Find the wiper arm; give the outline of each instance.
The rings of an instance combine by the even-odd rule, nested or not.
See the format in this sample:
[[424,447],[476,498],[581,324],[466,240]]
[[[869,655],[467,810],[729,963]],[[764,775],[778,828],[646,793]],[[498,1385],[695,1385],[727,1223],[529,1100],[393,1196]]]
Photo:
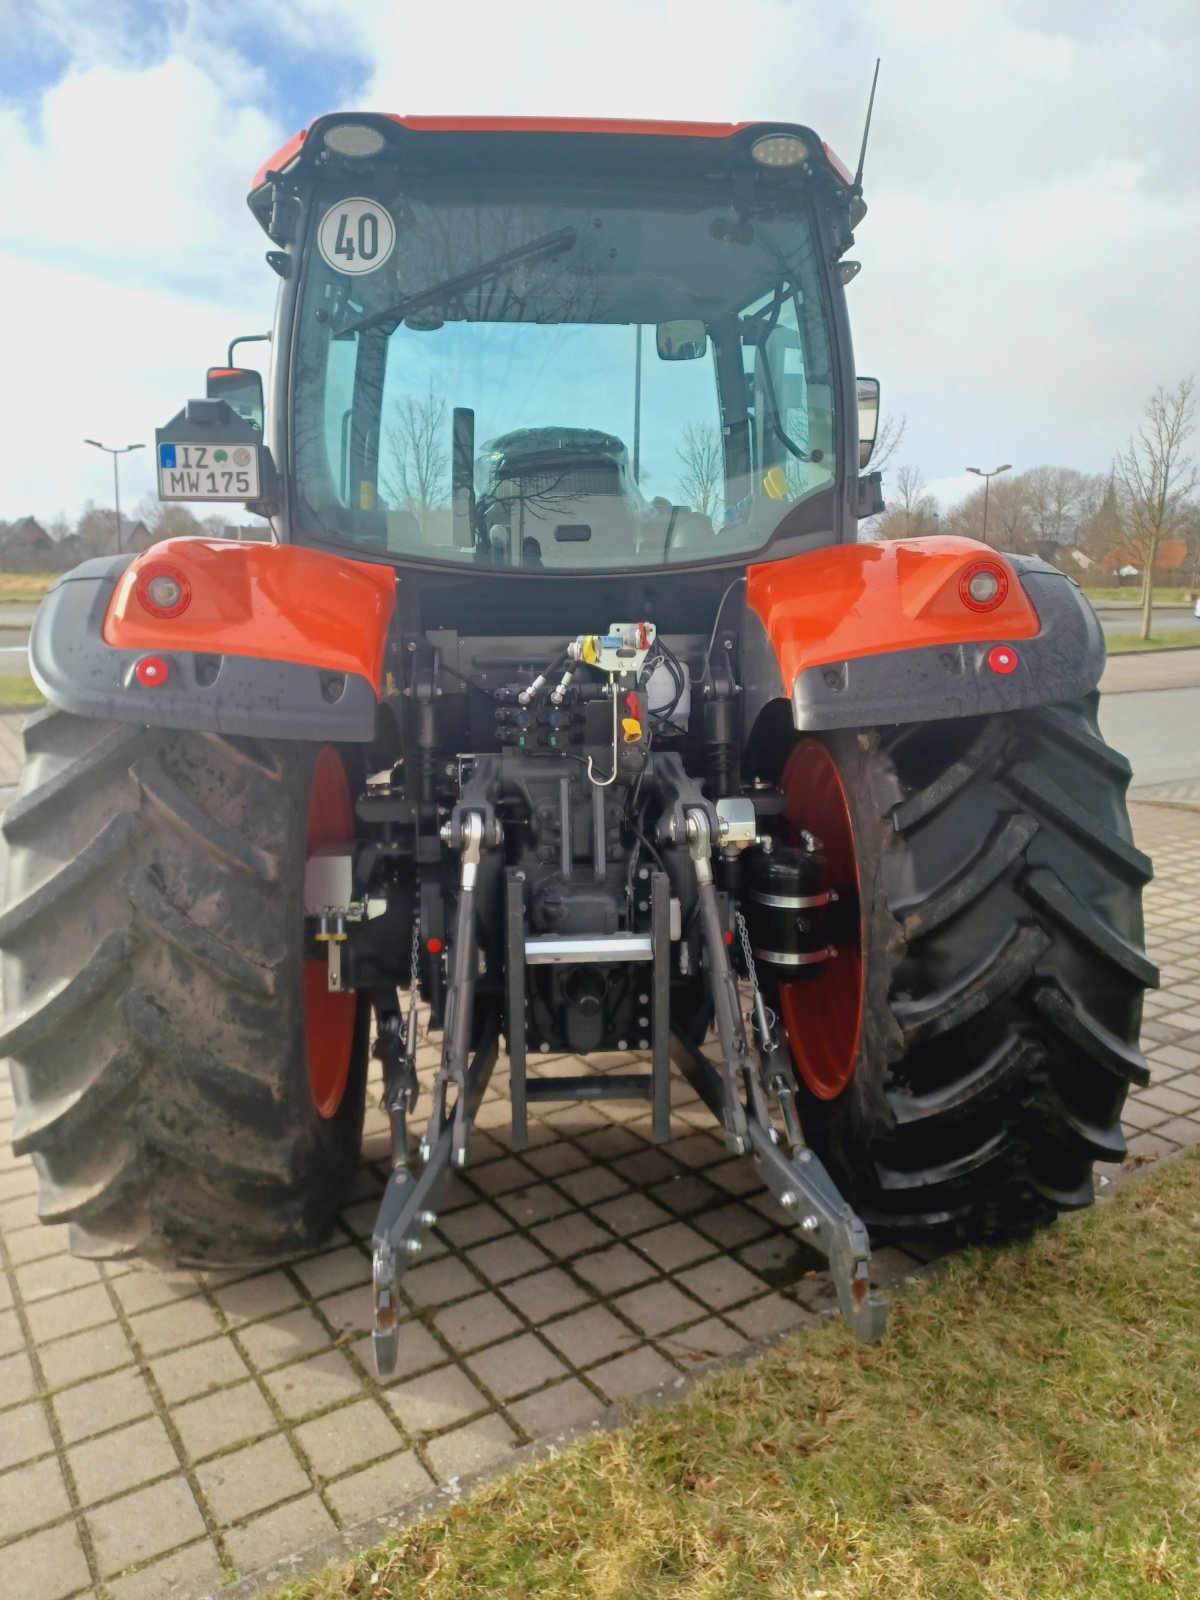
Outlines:
[[408,314],[440,298],[448,298],[458,293],[478,286],[507,266],[537,256],[562,254],[573,248],[576,241],[576,229],[568,226],[495,257],[468,271],[429,286],[406,296],[392,305],[351,322],[333,334],[335,339],[345,339],[389,321],[398,321]]

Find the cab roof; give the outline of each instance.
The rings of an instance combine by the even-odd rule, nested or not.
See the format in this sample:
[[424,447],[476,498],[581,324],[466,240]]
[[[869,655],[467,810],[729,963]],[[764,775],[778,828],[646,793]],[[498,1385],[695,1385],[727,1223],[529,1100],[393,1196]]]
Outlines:
[[820,151],[818,162],[838,183],[853,186],[854,178],[832,149],[802,125],[778,122],[723,123],[518,117],[401,115],[388,113],[338,113],[320,117],[308,128],[301,130],[276,151],[256,172],[249,193],[250,206],[258,214],[255,202],[273,174],[283,174],[301,162],[308,150],[327,129],[339,123],[360,121],[393,124],[414,135],[492,135],[541,136],[552,138],[576,135],[585,137],[658,138],[682,141],[734,141],[745,146],[754,143],[753,135],[789,133],[807,139],[813,152]]

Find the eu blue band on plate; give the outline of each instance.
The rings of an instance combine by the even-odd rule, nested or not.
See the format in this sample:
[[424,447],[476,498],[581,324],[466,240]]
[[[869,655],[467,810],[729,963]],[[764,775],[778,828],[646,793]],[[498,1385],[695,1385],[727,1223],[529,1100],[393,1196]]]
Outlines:
[[164,443],[160,448],[160,466],[165,469],[176,467],[176,449],[174,445]]

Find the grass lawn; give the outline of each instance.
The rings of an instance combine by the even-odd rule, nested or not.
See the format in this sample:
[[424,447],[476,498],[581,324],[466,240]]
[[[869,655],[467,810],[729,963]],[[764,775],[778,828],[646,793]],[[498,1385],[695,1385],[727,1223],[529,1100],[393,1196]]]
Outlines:
[[1029,1245],[963,1254],[937,1279],[909,1288],[894,1301],[889,1335],[878,1347],[857,1346],[839,1323],[788,1340],[749,1367],[717,1371],[674,1405],[644,1412],[620,1432],[586,1437],[555,1458],[511,1473],[362,1558],[280,1591],[277,1600],[587,1597],[606,1600],[1107,1600],[1200,1595],[1200,1157],[1192,1154],[1131,1179],[1107,1205],[1064,1221]]
[[51,585],[56,582],[60,574],[21,574],[0,572],[0,602],[34,604],[39,603]]
[[1194,630],[1162,630],[1145,641],[1136,633],[1109,634],[1106,638],[1106,647],[1110,655],[1152,650],[1193,648],[1200,647],[1200,629]]
[[31,677],[23,673],[11,674],[0,673],[0,707],[36,707],[45,704],[44,698]]
[[[1083,592],[1092,602],[1123,601],[1140,603],[1141,599],[1140,585],[1131,585],[1127,587],[1114,587],[1100,588],[1084,587]],[[1190,592],[1183,588],[1159,587],[1154,590],[1154,602],[1173,603],[1181,603],[1188,601]]]

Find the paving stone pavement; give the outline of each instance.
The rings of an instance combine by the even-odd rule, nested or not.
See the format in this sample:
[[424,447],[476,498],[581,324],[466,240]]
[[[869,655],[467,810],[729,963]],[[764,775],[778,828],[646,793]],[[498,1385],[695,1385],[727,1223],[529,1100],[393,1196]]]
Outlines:
[[[66,1228],[37,1224],[34,1168],[9,1149],[13,1104],[6,1077],[0,1085],[0,1588],[4,1600],[154,1600],[202,1597],[479,1469],[501,1466],[517,1447],[559,1432],[777,1332],[801,1326],[832,1299],[828,1284],[746,1163],[726,1156],[710,1115],[682,1081],[674,1085],[671,1142],[653,1146],[646,1106],[616,1103],[533,1109],[530,1148],[518,1157],[507,1147],[507,1087],[502,1065],[481,1111],[471,1167],[454,1181],[426,1255],[404,1280],[405,1313],[396,1376],[380,1384],[370,1357],[369,1236],[384,1178],[388,1131],[381,1111],[369,1111],[364,1154],[350,1203],[326,1249],[282,1268],[254,1273],[173,1273],[74,1260],[66,1251]],[[1131,1163],[1148,1161],[1200,1140],[1200,809],[1136,804],[1135,831],[1157,865],[1146,899],[1150,952],[1162,967],[1162,988],[1147,997],[1144,1041],[1154,1081],[1131,1097],[1126,1118]],[[880,1282],[902,1278],[930,1253],[918,1244],[876,1253]],[[569,1072],[570,1058],[541,1058],[537,1067]],[[427,1078],[437,1053],[424,1045],[419,1062]],[[633,1057],[611,1056],[609,1067],[625,1071]]]

